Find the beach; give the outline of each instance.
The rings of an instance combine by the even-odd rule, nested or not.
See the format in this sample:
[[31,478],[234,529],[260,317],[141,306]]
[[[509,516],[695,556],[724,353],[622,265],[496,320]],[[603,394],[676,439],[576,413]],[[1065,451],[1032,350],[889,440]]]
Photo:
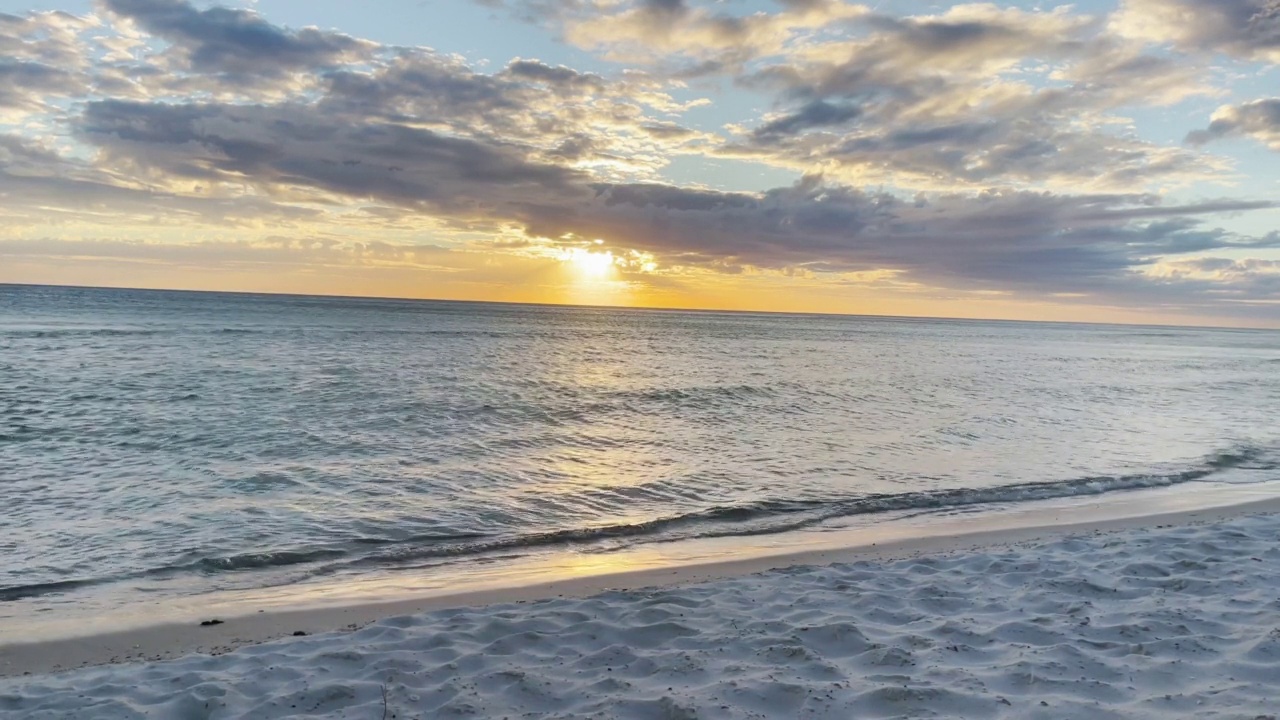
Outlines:
[[0,720],[416,720],[1172,719],[1280,720],[1280,162],[1280,0],[1163,0],[862,2],[858,0],[382,0],[21,0],[0,6]]
[[[743,563],[624,574],[434,599],[413,608],[406,604],[257,615],[179,632],[165,626],[94,638],[13,646],[0,650],[0,715],[7,717],[189,718],[384,717],[411,718],[462,717],[739,718],[761,717],[1260,718],[1275,714],[1280,682],[1273,669],[1280,658],[1280,502],[1269,500],[1230,507],[958,536],[756,561],[774,569]],[[195,637],[203,652],[180,657]],[[51,673],[53,663],[67,667],[87,663],[92,666]]]

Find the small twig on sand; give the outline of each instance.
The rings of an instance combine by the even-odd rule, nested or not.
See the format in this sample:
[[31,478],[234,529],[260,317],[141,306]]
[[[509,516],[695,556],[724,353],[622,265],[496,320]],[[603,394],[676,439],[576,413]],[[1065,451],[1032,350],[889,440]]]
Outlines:
[[388,708],[387,689],[385,684],[381,685],[383,711],[382,716],[382,720],[386,720],[387,716]]

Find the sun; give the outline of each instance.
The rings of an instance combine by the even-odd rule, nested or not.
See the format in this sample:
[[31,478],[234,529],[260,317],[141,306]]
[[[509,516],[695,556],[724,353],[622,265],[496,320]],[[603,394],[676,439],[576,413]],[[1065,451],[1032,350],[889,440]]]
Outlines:
[[565,252],[563,258],[566,262],[570,263],[579,274],[585,277],[595,279],[603,279],[609,277],[613,272],[615,265],[615,259],[612,252],[592,252],[578,247]]

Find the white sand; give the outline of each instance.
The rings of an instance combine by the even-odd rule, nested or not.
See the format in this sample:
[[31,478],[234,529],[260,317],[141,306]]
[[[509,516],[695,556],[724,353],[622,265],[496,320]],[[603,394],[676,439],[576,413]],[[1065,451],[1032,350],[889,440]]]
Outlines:
[[[985,536],[980,548],[948,552],[900,546],[916,556],[794,568],[666,588],[428,612],[383,620],[353,632],[323,634],[246,646],[218,656],[197,655],[163,662],[120,664],[0,680],[0,718],[263,718],[306,717],[383,718],[390,718],[507,717],[694,718],[898,717],[1013,718],[1260,718],[1280,711],[1280,514],[1243,512],[1184,515],[1140,528],[1133,522],[1037,540]],[[7,662],[42,667],[54,650],[78,645],[52,643],[13,650]],[[80,660],[103,661],[102,648],[89,641]],[[276,632],[283,622],[317,621],[317,615],[276,618]],[[234,637],[235,630],[219,625],[209,637]]]

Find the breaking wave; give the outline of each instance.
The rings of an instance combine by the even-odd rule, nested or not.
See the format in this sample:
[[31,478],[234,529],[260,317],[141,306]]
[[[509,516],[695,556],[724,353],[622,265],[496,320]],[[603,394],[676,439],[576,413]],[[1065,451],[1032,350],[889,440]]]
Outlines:
[[189,573],[212,574],[309,565],[318,575],[344,567],[376,566],[387,568],[438,558],[480,557],[496,553],[598,544],[608,541],[621,541],[621,548],[636,544],[778,533],[799,530],[844,517],[899,512],[936,510],[972,506],[1031,502],[1172,486],[1208,480],[1233,469],[1265,472],[1259,481],[1274,479],[1268,472],[1280,469],[1280,457],[1266,449],[1249,447],[1214,454],[1200,463],[1171,472],[1085,477],[1053,482],[1029,482],[982,488],[945,489],[894,494],[874,494],[826,501],[775,499],[739,505],[721,506],[639,522],[551,530],[543,532],[503,535],[459,532],[422,535],[400,540],[358,536],[341,546],[256,552],[223,557],[205,557],[181,564],[159,567],[125,576],[70,580],[0,588],[0,602],[60,593],[119,580],[175,576]]

